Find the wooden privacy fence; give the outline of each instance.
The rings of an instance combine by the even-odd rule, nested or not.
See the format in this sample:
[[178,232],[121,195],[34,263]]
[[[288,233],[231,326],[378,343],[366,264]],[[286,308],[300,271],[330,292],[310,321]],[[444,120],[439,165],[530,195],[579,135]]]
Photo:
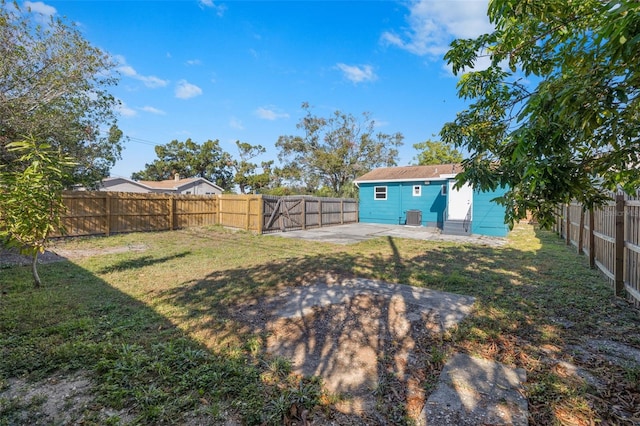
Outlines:
[[[325,198],[297,197],[270,197],[259,195],[182,195],[89,191],[85,192],[68,191],[63,194],[63,200],[68,210],[62,219],[66,236],[96,235],[109,235],[115,233],[170,230],[198,226],[219,225],[253,231],[259,233],[358,222],[357,201]],[[305,213],[300,216],[298,209]]]
[[575,203],[558,206],[556,213],[556,221],[553,229],[566,240],[567,245],[572,244],[576,246],[579,254],[586,254],[589,258],[589,263],[592,268],[598,268],[608,279],[614,289],[616,295],[623,296],[625,292],[636,306],[640,306],[640,198],[621,193],[612,195],[612,200],[606,205],[590,210],[584,210],[581,204]]
[[65,234],[70,236],[93,235],[145,231],[159,231],[206,225],[213,225],[219,222],[217,218],[219,213],[217,197],[208,196],[126,193],[122,192],[84,192],[71,191],[63,193],[63,200],[67,208],[67,212],[63,217],[62,222],[65,230]]
[[312,228],[358,222],[358,204],[356,199],[319,198],[321,197],[298,196],[277,197],[264,195],[263,200],[264,209],[262,233],[277,232],[288,230],[301,230]]

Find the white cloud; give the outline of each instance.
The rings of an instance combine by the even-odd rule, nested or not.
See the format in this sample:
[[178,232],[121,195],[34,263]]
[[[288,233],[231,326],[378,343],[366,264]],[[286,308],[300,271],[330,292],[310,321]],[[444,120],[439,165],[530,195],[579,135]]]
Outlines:
[[222,17],[227,8],[225,5],[220,5],[216,4],[213,0],[200,0],[199,2],[201,6],[202,7],[211,8],[215,10],[218,16]]
[[176,97],[182,99],[187,99],[192,98],[198,96],[202,94],[202,89],[199,87],[184,80],[180,80],[176,85],[175,94]]
[[52,16],[56,14],[57,10],[53,7],[46,4],[42,2],[38,1],[36,2],[26,1],[22,4],[33,12],[41,14],[47,16]]
[[188,60],[187,59],[186,64],[190,66],[200,65],[201,63],[202,62],[198,59],[193,59],[192,60]]
[[149,106],[145,106],[141,108],[143,111],[158,115],[166,115],[166,112],[162,111],[162,110]]
[[126,76],[137,80],[142,82],[146,86],[150,88],[156,88],[168,86],[169,80],[164,80],[152,75],[147,76],[141,75],[131,66],[126,63],[126,59],[120,55],[116,55],[115,58],[120,64],[120,65],[117,69],[120,73]]
[[[491,58],[486,55],[479,55],[476,59],[473,68],[464,68],[460,74],[463,74],[469,72],[480,71],[488,69],[491,65]],[[454,76],[452,66],[447,63],[443,63],[442,69],[446,72],[445,75]],[[499,65],[501,68],[506,69],[508,68],[508,61],[504,59]]]
[[449,48],[449,43],[455,38],[472,38],[494,30],[487,16],[488,0],[420,0],[410,4],[409,8],[410,14],[407,18],[408,28],[403,29],[400,34],[393,31],[389,31],[382,34],[381,39],[382,44],[395,46],[421,56],[425,55],[437,57],[441,57]]
[[137,112],[133,109],[126,105],[125,101],[120,101],[119,104],[116,109],[117,109],[118,113],[124,117],[133,117],[137,115]]
[[341,70],[346,78],[354,83],[359,83],[367,81],[373,81],[377,79],[377,77],[373,70],[372,65],[364,65],[360,66],[354,65],[347,65],[343,63],[339,63],[335,66]]
[[380,128],[389,126],[391,124],[387,121],[379,120],[375,120],[374,118],[373,123],[374,127],[376,128]]
[[229,126],[232,128],[240,130],[244,130],[244,127],[241,121],[235,117],[232,117],[229,122]]
[[284,112],[279,111],[278,109],[272,106],[267,106],[265,107],[260,107],[256,109],[255,113],[259,118],[273,121],[273,120],[289,118],[289,114]]

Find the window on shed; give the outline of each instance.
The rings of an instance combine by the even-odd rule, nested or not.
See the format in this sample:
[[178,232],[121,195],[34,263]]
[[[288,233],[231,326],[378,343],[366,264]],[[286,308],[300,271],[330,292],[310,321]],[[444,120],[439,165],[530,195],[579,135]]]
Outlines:
[[414,185],[413,188],[413,196],[418,197],[422,196],[421,195],[421,185]]
[[441,194],[444,196],[448,195],[447,194],[447,184],[443,184],[441,187]]
[[377,200],[386,200],[387,198],[387,187],[385,186],[378,186],[374,187],[374,199]]

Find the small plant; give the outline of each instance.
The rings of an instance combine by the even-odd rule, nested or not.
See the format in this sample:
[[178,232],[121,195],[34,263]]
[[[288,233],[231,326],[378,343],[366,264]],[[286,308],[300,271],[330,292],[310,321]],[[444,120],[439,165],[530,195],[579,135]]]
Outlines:
[[287,359],[282,357],[277,356],[270,359],[267,363],[267,371],[274,377],[283,378],[290,374],[292,366],[291,361]]
[[261,337],[259,336],[252,336],[247,339],[247,340],[245,344],[246,349],[252,357],[257,357],[260,352],[263,348],[263,341]]
[[32,273],[35,287],[39,287],[42,283],[37,268],[38,254],[43,252],[52,233],[63,230],[61,217],[66,208],[62,200],[62,192],[68,171],[74,164],[72,159],[63,155],[45,143],[40,143],[30,136],[22,141],[12,142],[6,145],[7,151],[19,156],[10,169],[6,164],[0,166],[0,217],[3,223],[0,227],[0,243],[19,249],[21,253],[32,257]]
[[624,378],[630,383],[638,385],[640,382],[640,365],[636,365],[632,366],[626,366],[624,369]]
[[433,347],[431,350],[430,357],[430,362],[435,365],[439,366],[443,365],[446,358],[446,352],[441,348],[437,347]]

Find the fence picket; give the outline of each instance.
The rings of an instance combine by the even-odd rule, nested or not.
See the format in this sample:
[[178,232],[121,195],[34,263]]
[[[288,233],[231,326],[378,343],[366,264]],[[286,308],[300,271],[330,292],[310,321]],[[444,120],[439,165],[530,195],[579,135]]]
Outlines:
[[[640,201],[637,195],[633,197],[623,193],[611,194],[611,203],[589,210],[583,214],[588,214],[588,226],[584,225],[585,219],[582,213],[579,224],[570,220],[578,212],[571,207],[583,209],[581,205],[576,203],[561,205],[555,210],[556,222],[553,228],[569,244],[574,242],[573,235],[577,236],[578,252],[582,251],[588,253],[590,267],[597,267],[610,281],[615,294],[621,296],[625,294],[635,305],[640,307]],[[572,228],[576,225],[580,226],[576,234],[572,232]],[[587,247],[581,247],[586,242]],[[586,236],[582,232],[587,232]]]

